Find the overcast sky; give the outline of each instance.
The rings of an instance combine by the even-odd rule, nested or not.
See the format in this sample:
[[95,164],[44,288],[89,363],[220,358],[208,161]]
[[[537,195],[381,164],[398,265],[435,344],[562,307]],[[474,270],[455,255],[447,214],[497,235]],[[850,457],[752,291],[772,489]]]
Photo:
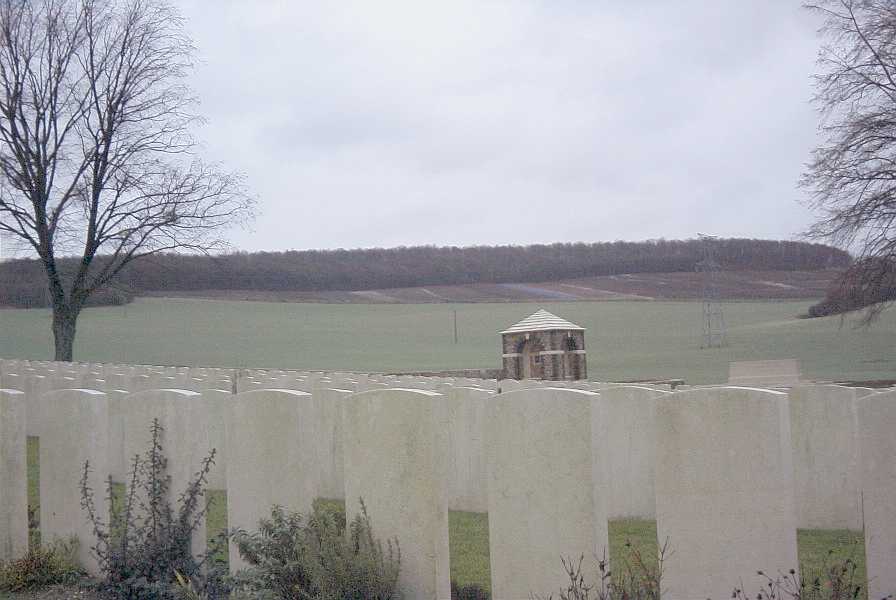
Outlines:
[[541,242],[693,237],[698,232],[743,237],[795,239],[812,220],[796,182],[817,140],[817,114],[809,103],[818,45],[816,19],[791,0],[693,0],[621,2],[550,1],[350,2],[178,0],[201,60],[193,81],[207,124],[200,130],[205,156],[246,174],[250,188],[259,198],[260,215],[249,232],[233,232],[233,245],[244,250],[264,250],[411,245],[523,244]]

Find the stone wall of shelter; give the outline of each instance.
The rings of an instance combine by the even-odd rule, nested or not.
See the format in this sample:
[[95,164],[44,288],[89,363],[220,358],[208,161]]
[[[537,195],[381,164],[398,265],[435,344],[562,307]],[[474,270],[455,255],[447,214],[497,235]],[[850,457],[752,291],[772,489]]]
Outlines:
[[[584,335],[584,331],[561,331],[540,331],[506,334],[502,335],[502,360],[503,364],[502,379],[538,379],[548,381],[563,381],[587,379],[587,365]],[[525,362],[528,358],[529,367]]]

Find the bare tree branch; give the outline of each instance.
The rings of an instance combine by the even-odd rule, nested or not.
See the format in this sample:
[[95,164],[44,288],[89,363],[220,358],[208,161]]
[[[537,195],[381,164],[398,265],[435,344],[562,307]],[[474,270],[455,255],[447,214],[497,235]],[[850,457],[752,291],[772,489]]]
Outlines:
[[[849,309],[872,305],[862,322],[869,324],[895,295],[887,289],[892,285],[892,265],[896,265],[896,107],[896,5],[890,0],[823,0],[805,5],[825,18],[821,33],[826,41],[819,52],[815,102],[822,116],[821,131],[825,140],[814,152],[801,183],[810,193],[812,207],[818,211],[819,219],[807,233],[812,237],[825,239],[858,250],[857,263],[845,273],[833,295],[866,304],[850,305]],[[848,293],[844,286],[854,288]]]

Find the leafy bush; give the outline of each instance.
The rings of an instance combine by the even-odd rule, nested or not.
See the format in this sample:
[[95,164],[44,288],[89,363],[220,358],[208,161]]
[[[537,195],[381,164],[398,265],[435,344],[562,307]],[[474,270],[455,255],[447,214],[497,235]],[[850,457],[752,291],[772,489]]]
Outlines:
[[345,502],[340,499],[331,499],[317,498],[313,503],[313,510],[315,514],[325,513],[331,516],[338,527],[344,530],[346,525],[346,517]]
[[362,512],[349,523],[347,536],[344,516],[321,503],[315,503],[311,516],[306,519],[298,513],[285,511],[280,507],[273,507],[270,519],[261,520],[258,532],[234,531],[233,538],[240,555],[250,566],[236,575],[235,590],[239,598],[273,600],[313,599],[318,600],[388,600],[396,597],[396,589],[400,565],[400,549],[397,540],[388,540],[386,547],[374,537],[369,517],[362,500]]
[[[164,455],[161,440],[163,429],[156,418],[151,425],[151,444],[145,455],[134,457],[128,489],[122,505],[115,510],[111,522],[107,524],[95,509],[94,492],[88,485],[89,463],[85,465],[81,485],[81,504],[92,524],[97,542],[93,549],[103,574],[101,589],[114,597],[132,600],[172,600],[183,595],[177,581],[179,576],[188,582],[191,589],[210,599],[225,597],[227,591],[217,564],[207,560],[207,554],[195,558],[191,552],[191,541],[208,509],[202,502],[206,493],[207,476],[214,464],[214,449],[203,461],[199,471],[179,497],[176,509],[172,507],[169,497],[170,479],[167,475],[167,460]],[[110,478],[107,491],[110,506],[116,505],[114,486]]]
[[5,563],[0,563],[0,591],[17,592],[32,588],[60,584],[71,584],[83,578],[85,574],[78,563],[77,558],[78,541],[74,538],[67,540],[58,540],[49,545],[38,545],[30,549],[24,557]]

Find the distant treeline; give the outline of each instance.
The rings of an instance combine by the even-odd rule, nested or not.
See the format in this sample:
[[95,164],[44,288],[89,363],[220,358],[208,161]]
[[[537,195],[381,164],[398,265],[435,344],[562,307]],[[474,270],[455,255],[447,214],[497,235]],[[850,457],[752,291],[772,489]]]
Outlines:
[[[327,250],[248,253],[242,252],[218,256],[179,255],[165,254],[138,261],[125,270],[113,290],[106,290],[96,303],[121,303],[144,291],[249,290],[282,290],[305,291],[356,290],[481,283],[535,282],[614,274],[693,271],[703,257],[704,247],[700,240],[655,240],[640,242],[583,243],[519,246],[436,247],[428,246],[385,249]],[[727,270],[814,270],[847,267],[852,260],[847,252],[825,245],[799,242],[746,239],[718,239],[714,244],[715,259]],[[15,260],[0,264],[0,304],[19,306],[47,306],[42,266],[35,260]],[[62,271],[71,272],[78,263],[73,259],[62,261]]]

